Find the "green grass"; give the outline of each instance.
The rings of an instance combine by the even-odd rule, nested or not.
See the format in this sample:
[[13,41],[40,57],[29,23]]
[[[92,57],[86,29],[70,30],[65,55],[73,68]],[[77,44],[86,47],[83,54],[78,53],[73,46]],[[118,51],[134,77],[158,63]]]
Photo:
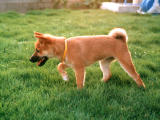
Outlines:
[[[43,11],[31,11],[25,14],[21,14],[13,12],[3,13],[0,14],[0,120],[64,120],[68,119],[73,120],[105,120],[160,120],[160,29],[159,24],[160,16],[131,14],[120,14],[99,10],[78,10],[74,11],[70,10],[45,10]],[[137,71],[141,76],[146,86],[145,90],[137,87],[134,81],[125,73],[117,62],[113,63],[111,67],[112,77],[108,83],[104,83],[100,82],[102,75],[98,63],[95,64],[87,68],[86,80],[84,89],[77,91],[74,73],[71,69],[66,70],[69,72],[70,81],[66,83],[61,78],[57,70],[57,64],[60,62],[56,59],[49,60],[43,67],[39,67],[29,61],[29,59],[34,50],[34,43],[36,39],[33,36],[33,32],[36,31],[44,33],[48,33],[59,36],[72,37],[70,36],[107,34],[113,27],[121,27],[127,30],[129,38],[128,44],[132,55],[133,61],[136,67]]]

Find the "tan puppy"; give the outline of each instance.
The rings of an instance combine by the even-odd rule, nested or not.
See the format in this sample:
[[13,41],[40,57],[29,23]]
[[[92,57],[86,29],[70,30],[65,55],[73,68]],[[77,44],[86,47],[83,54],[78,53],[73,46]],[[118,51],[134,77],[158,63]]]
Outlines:
[[125,30],[120,28],[115,28],[117,29],[113,29],[108,35],[84,36],[82,36],[74,37],[66,39],[63,37],[57,37],[49,35],[36,32],[34,37],[38,38],[37,42],[35,44],[35,52],[32,56],[30,60],[32,62],[38,62],[38,66],[42,66],[49,58],[56,57],[63,61],[58,65],[58,69],[61,75],[64,80],[68,80],[68,76],[65,70],[66,68],[71,67],[74,69],[78,88],[82,88],[84,86],[85,76],[85,67],[96,62],[97,61],[99,61],[100,66],[101,70],[103,73],[103,82],[107,82],[111,76],[110,68],[109,68],[111,63],[113,60],[117,60],[125,71],[134,79],[138,86],[142,86],[145,87],[145,86],[139,75],[136,71],[132,62],[131,56],[129,51],[128,49],[127,42],[128,38]]

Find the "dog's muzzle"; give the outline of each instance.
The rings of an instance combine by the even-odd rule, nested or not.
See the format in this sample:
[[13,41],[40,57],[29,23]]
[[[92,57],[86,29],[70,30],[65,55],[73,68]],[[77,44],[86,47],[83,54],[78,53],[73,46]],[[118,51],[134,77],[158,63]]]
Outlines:
[[38,62],[40,59],[40,57],[38,56],[32,56],[30,59],[30,61],[34,63],[34,62]]
[[34,62],[38,62],[37,65],[39,66],[43,66],[46,62],[48,59],[48,57],[46,56],[41,57],[37,56],[32,56],[30,59],[30,61],[34,63]]

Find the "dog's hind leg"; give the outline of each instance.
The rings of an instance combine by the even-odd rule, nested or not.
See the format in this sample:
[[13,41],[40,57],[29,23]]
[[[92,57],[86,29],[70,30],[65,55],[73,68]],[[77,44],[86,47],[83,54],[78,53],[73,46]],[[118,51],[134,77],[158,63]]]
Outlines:
[[102,81],[106,82],[110,79],[111,75],[110,68],[110,63],[115,59],[113,57],[99,61],[100,67],[103,74],[103,76]]
[[63,80],[68,81],[68,76],[66,71],[64,70],[69,67],[64,63],[59,63],[58,67],[57,68],[63,79]]
[[134,67],[134,64],[132,62],[131,56],[128,50],[124,52],[122,53],[124,54],[120,53],[122,54],[117,57],[119,58],[117,58],[121,66],[129,75],[129,76],[133,78],[138,86],[143,86],[145,89],[145,85],[141,79],[139,75],[136,71]]

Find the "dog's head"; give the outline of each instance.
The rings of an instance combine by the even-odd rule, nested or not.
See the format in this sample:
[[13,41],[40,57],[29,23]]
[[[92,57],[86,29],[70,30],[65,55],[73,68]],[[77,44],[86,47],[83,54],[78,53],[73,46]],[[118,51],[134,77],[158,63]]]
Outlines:
[[35,44],[35,51],[32,56],[31,55],[30,61],[34,63],[34,62],[38,62],[37,65],[39,66],[43,66],[50,57],[52,57],[53,53],[52,54],[53,50],[50,49],[52,44],[53,44],[53,40],[52,40],[50,35],[43,34],[41,33],[35,32],[34,35],[37,39],[38,38]]

